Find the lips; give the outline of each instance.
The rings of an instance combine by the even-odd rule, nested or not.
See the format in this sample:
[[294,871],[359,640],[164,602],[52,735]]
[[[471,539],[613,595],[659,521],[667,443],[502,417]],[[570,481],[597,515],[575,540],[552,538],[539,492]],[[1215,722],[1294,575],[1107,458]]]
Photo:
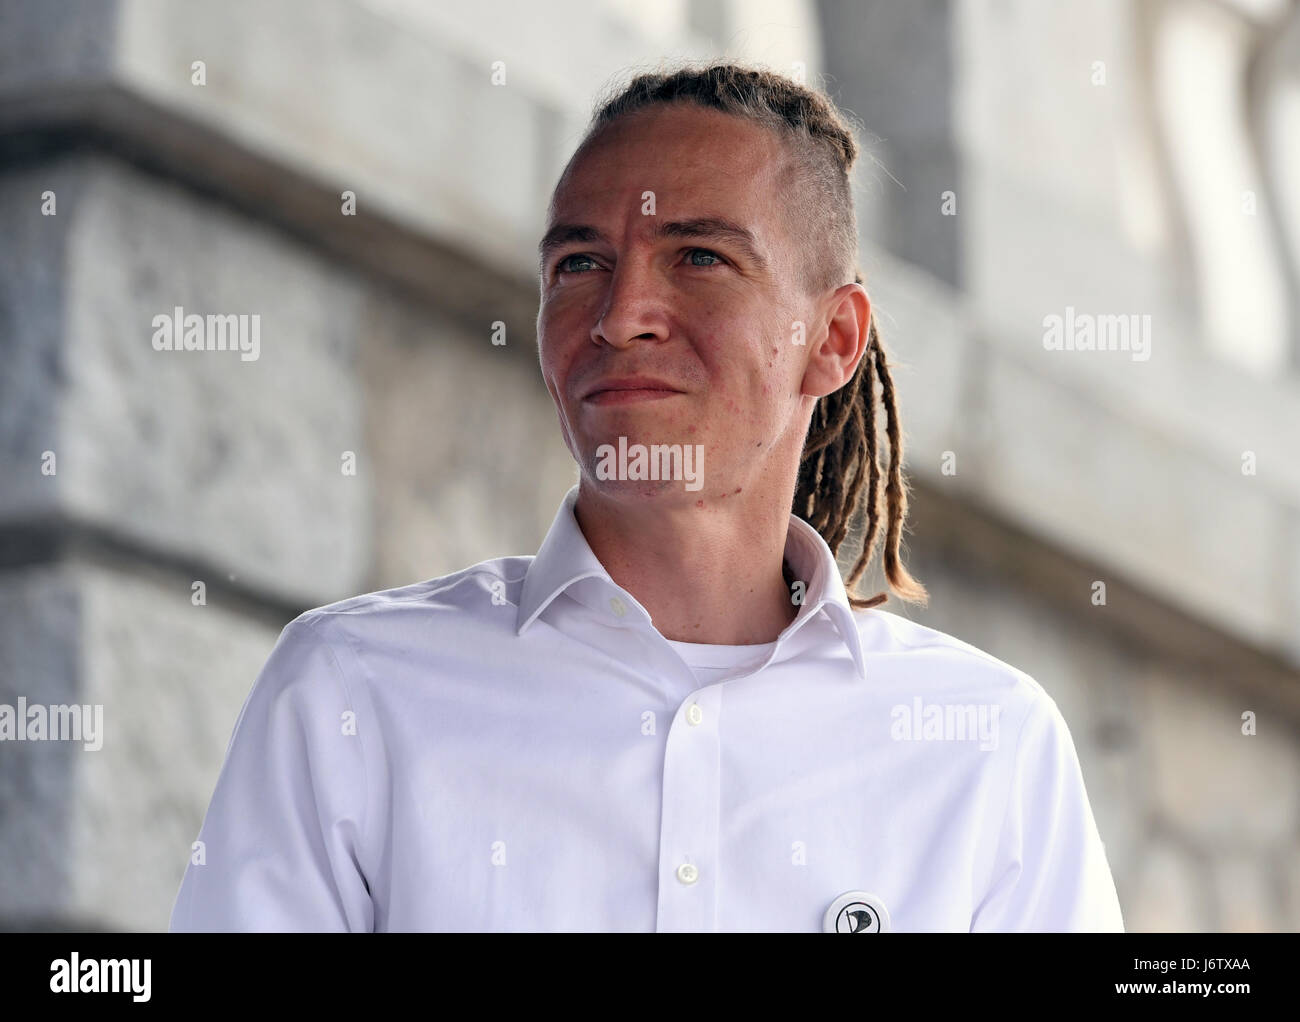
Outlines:
[[648,395],[656,392],[673,393],[682,393],[679,389],[664,381],[655,378],[640,376],[630,376],[607,379],[596,383],[584,396],[584,401],[604,393],[626,391],[642,392]]
[[590,406],[615,405],[621,405],[669,399],[676,396],[680,396],[680,392],[662,389],[633,388],[635,389],[608,389],[599,391],[588,396],[583,402]]

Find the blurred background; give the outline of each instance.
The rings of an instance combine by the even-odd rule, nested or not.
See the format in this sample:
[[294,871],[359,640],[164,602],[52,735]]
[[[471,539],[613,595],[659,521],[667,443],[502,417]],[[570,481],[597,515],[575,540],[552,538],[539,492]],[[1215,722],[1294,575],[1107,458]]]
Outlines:
[[[1129,930],[1297,930],[1300,900],[1300,6],[1287,0],[908,0],[723,0],[424,3],[411,0],[0,1],[0,702],[102,704],[103,748],[68,742],[0,742],[0,927],[163,930],[243,700],[285,623],[310,606],[441,575],[493,556],[535,553],[575,472],[538,371],[536,250],[551,189],[603,88],[670,59],[738,58],[818,84],[867,127],[857,183],[862,270],[897,374],[913,495],[908,564],[933,595],[924,611],[890,600],[885,608],[958,636],[1031,674],[1056,698],[1072,731]],[[155,351],[153,317],[186,313],[259,315],[261,353]],[[1149,341],[1148,353],[1049,349],[1049,321],[1121,316]]]

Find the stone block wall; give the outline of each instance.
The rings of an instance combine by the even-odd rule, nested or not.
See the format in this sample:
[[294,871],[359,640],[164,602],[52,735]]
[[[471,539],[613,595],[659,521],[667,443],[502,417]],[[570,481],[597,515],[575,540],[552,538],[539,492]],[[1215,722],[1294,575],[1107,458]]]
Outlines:
[[[1017,3],[970,13],[946,2],[899,9],[835,2],[770,4],[761,25],[738,3],[576,5],[544,18],[533,5],[484,3],[462,11],[400,0],[175,5],[154,0],[3,4],[0,38],[0,700],[104,705],[103,748],[51,742],[0,747],[0,919],[8,926],[162,930],[243,699],[284,623],[308,606],[439,575],[492,556],[534,552],[576,473],[536,366],[534,254],[549,190],[610,74],[672,56],[714,56],[744,38],[738,57],[831,74],[842,99],[884,137],[876,152],[908,192],[863,168],[861,263],[895,362],[914,488],[909,561],[934,598],[926,611],[889,607],[956,635],[1033,674],[1059,702],[1073,733],[1130,930],[1296,929],[1300,918],[1300,562],[1300,386],[1285,372],[1263,380],[1204,352],[1185,265],[1166,250],[1132,244],[1115,194],[1130,178],[1086,171],[1134,131],[1122,87],[1101,95],[1073,84],[1051,52],[1000,61],[1010,43],[1043,37],[1043,14]],[[1067,306],[1150,313],[1157,329],[1148,363],[1043,350],[1042,317]],[[186,313],[259,315],[259,353],[154,351],[153,318],[180,306]],[[1119,87],[1138,36],[1115,4],[1073,11],[1043,46],[1106,50]],[[951,180],[960,214],[941,219],[938,193]],[[1242,451],[1257,455],[1258,474],[1242,475]],[[1257,735],[1240,733],[1245,710],[1257,714]],[[355,194],[358,216],[342,216],[343,192]],[[1095,581],[1107,582],[1106,605],[1091,601]]]

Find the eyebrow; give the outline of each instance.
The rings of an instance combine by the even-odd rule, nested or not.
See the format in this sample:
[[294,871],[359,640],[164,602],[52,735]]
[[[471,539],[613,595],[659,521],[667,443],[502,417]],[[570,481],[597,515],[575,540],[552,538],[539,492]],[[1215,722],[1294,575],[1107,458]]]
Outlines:
[[[704,216],[683,220],[657,222],[654,232],[655,238],[672,237],[709,240],[728,243],[740,250],[761,270],[767,269],[767,260],[760,254],[757,240],[752,232],[728,218],[720,216]],[[609,239],[598,229],[588,224],[560,223],[548,230],[538,246],[540,261],[544,265],[553,251],[571,243],[607,243]]]

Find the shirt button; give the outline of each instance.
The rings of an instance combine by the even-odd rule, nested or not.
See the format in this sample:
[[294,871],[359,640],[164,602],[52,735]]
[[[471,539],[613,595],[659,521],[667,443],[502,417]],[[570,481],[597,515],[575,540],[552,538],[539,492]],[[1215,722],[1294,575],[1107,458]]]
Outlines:
[[626,606],[620,597],[615,596],[610,599],[609,604],[612,611],[616,616],[621,617],[626,613]]
[[677,870],[677,876],[680,882],[684,884],[694,884],[698,878],[699,872],[695,866],[689,863],[682,863]]
[[686,719],[689,725],[695,726],[701,723],[703,716],[702,711],[697,703],[692,703],[688,708],[686,712]]

